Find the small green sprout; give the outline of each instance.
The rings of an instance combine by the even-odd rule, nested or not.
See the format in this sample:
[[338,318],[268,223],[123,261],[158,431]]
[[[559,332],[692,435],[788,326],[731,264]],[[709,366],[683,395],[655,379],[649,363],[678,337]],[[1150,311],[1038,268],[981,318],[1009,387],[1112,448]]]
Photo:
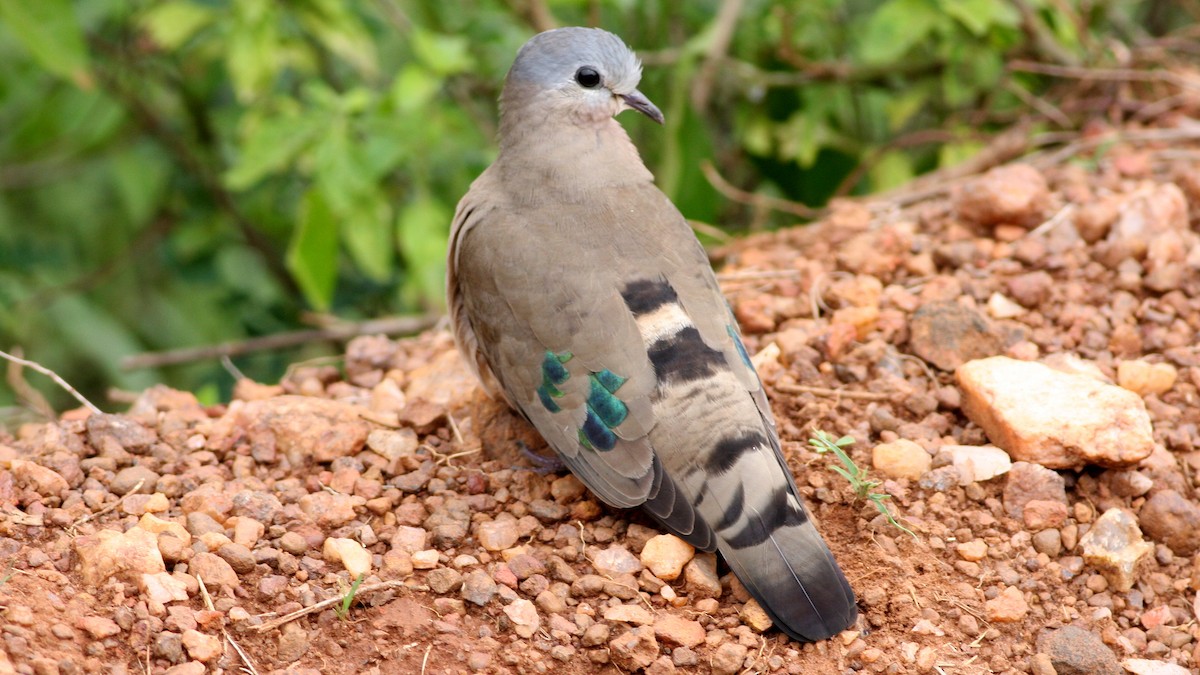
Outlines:
[[809,444],[815,452],[822,455],[832,453],[843,466],[831,464],[830,468],[846,479],[850,484],[857,498],[870,501],[891,525],[919,540],[916,534],[898,522],[884,503],[891,495],[873,491],[882,483],[868,478],[866,469],[859,468],[843,449],[855,442],[849,434],[835,440],[823,430],[816,430],[813,437],[809,439]]
[[351,585],[348,591],[344,596],[340,605],[335,605],[334,608],[336,614],[339,619],[344,621],[348,618],[350,608],[354,602],[355,596],[359,587],[365,578],[365,573],[358,575],[358,576]]

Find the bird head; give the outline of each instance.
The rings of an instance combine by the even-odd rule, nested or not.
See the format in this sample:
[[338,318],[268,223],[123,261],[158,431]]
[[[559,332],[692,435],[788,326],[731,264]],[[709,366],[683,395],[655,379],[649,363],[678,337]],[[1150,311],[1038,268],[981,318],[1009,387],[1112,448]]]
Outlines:
[[[628,109],[636,110],[662,125],[663,113],[636,88],[641,78],[641,65],[633,51],[617,36],[600,29],[576,27],[567,27],[544,32],[534,36],[520,50],[507,76],[504,95],[506,104],[529,104],[528,96],[541,99],[540,103],[564,110],[583,123],[600,122]],[[523,100],[513,101],[514,96]]]

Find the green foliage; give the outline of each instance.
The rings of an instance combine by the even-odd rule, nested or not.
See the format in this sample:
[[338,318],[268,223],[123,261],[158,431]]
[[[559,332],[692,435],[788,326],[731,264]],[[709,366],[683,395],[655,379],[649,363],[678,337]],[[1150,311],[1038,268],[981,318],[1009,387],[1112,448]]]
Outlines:
[[365,578],[365,573],[360,573],[354,580],[347,591],[343,596],[341,604],[334,606],[335,613],[339,620],[346,621],[349,617],[349,612],[352,606],[359,588]]
[[[0,348],[22,345],[27,356],[56,370],[96,400],[107,387],[136,389],[156,380],[211,393],[230,381],[215,362],[136,372],[120,371],[119,360],[131,353],[221,342],[295,328],[309,309],[357,320],[392,313],[441,311],[446,237],[455,202],[495,155],[496,98],[515,50],[535,31],[530,17],[513,8],[540,5],[492,0],[388,0],[354,4],[336,0],[0,0],[0,233]],[[1078,62],[1102,60],[1111,21],[1136,19],[1137,3],[1121,0],[1079,15],[1065,3],[1027,0],[1028,18],[1006,0],[799,0],[746,3],[715,66],[707,62],[720,31],[716,0],[687,3],[636,3],[629,0],[558,0],[547,5],[561,24],[597,24],[619,33],[647,59],[642,89],[668,114],[665,130],[627,115],[624,120],[662,186],[688,217],[738,230],[750,214],[720,197],[699,171],[707,161],[738,185],[819,205],[838,192],[878,191],[980,148],[980,133],[1003,124],[1025,105],[1005,88],[1038,84],[1005,71],[1007,58],[1037,58],[1047,52]],[[251,376],[273,381],[286,363],[320,353],[314,349],[242,358],[237,365]],[[950,132],[935,143],[900,144],[907,135],[932,128]],[[12,395],[0,388],[0,406]]]
[[843,449],[854,443],[854,439],[847,435],[835,440],[823,430],[816,430],[813,437],[809,439],[809,446],[819,454],[833,454],[842,466],[831,464],[830,468],[848,481],[857,499],[870,501],[892,526],[917,539],[917,535],[896,520],[885,503],[892,495],[873,491],[882,483],[868,478],[867,470],[859,467]]

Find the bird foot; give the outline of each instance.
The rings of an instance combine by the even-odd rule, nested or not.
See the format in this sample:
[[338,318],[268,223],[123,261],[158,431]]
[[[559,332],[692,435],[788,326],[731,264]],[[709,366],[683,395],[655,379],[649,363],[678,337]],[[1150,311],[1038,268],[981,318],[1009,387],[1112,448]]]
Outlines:
[[557,454],[548,456],[537,453],[531,450],[523,441],[517,440],[516,443],[519,451],[530,463],[534,465],[531,470],[539,475],[546,475],[560,472],[566,468],[566,464],[562,460]]

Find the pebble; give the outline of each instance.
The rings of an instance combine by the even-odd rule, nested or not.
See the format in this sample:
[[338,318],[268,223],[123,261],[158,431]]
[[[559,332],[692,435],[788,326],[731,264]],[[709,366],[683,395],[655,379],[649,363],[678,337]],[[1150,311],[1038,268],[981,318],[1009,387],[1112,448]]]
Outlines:
[[593,565],[599,574],[612,577],[623,574],[636,574],[643,569],[641,561],[622,545],[614,544],[599,552],[592,560]]
[[1051,558],[1056,558],[1061,554],[1063,547],[1061,532],[1057,529],[1045,529],[1033,535],[1032,540],[1032,544],[1035,550],[1046,555]]
[[322,551],[324,560],[335,563],[340,563],[347,571],[353,579],[368,573],[372,570],[372,554],[354,539],[329,537],[325,540]]
[[683,568],[695,555],[695,548],[675,535],[665,534],[651,537],[643,546],[640,557],[641,564],[648,568],[655,577],[664,581],[672,581],[678,578],[682,572]]
[[627,604],[621,604],[605,608],[603,615],[603,619],[610,621],[615,621],[639,625],[649,625],[654,623],[654,617],[646,608],[640,605]]
[[1120,386],[1141,396],[1152,395],[1161,395],[1173,388],[1178,376],[1177,368],[1168,363],[1152,363],[1142,360],[1131,360],[1118,363],[1117,381]]
[[653,627],[656,637],[667,645],[674,645],[689,648],[695,647],[704,642],[706,633],[702,625],[698,621],[671,614],[661,614],[654,622]]
[[428,533],[422,528],[402,525],[396,527],[396,531],[390,541],[391,547],[410,554],[426,549],[428,546]]
[[12,459],[9,465],[13,479],[17,484],[28,488],[45,497],[59,497],[71,488],[68,481],[55,471],[34,462],[20,459]]
[[712,672],[716,675],[734,675],[740,672],[748,651],[746,646],[738,643],[726,642],[718,647],[713,653],[711,659]]
[[1035,499],[1027,501],[1022,511],[1022,518],[1026,528],[1035,532],[1050,528],[1056,528],[1064,523],[1068,515],[1068,509],[1066,504],[1058,500]]
[[100,586],[107,578],[114,577],[137,582],[142,574],[153,574],[166,571],[165,564],[157,546],[157,537],[152,533],[135,526],[122,534],[111,530],[100,530],[96,534],[76,537],[72,543],[79,560],[79,570],[85,582],[91,586]]
[[1003,352],[1003,342],[986,318],[976,311],[954,301],[944,300],[929,302],[921,306],[910,318],[910,347],[913,353],[925,361],[944,371],[953,371],[972,359],[980,359],[995,355]]
[[439,594],[445,594],[462,587],[463,581],[463,575],[458,571],[452,568],[442,567],[430,570],[426,576],[426,582],[433,592]]
[[990,621],[1000,623],[1022,621],[1029,611],[1029,607],[1020,589],[1014,586],[1009,586],[996,597],[985,602],[985,611]]
[[428,549],[412,553],[411,558],[411,562],[414,569],[433,569],[439,564],[440,554],[437,549]]
[[939,451],[951,453],[952,465],[958,470],[961,485],[986,481],[1006,473],[1012,468],[1012,462],[1008,454],[998,447],[988,445],[984,446],[944,445]]
[[1200,550],[1200,506],[1171,489],[1165,489],[1152,494],[1139,511],[1138,520],[1142,530],[1152,539],[1167,545],[1175,555],[1191,556]]
[[610,656],[614,664],[628,671],[635,671],[646,668],[659,657],[659,647],[653,629],[647,626],[639,626],[623,633],[608,643]]
[[695,556],[684,568],[685,589],[696,598],[719,598],[723,590],[716,570],[716,559],[714,554],[708,553],[702,553]]
[[202,578],[204,583],[211,592],[220,587],[235,588],[240,585],[239,576],[225,560],[213,553],[204,552],[195,554],[190,561],[188,571],[193,577]]
[[108,485],[110,491],[114,494],[121,496],[128,494],[141,483],[138,493],[150,495],[155,492],[160,475],[156,472],[140,464],[136,464],[117,472]]
[[192,534],[188,532],[186,528],[176,522],[162,519],[152,514],[147,513],[139,519],[137,527],[146,531],[156,534],[168,533],[179,540],[186,546],[190,546],[192,539]]
[[1186,668],[1175,664],[1146,659],[1132,658],[1124,660],[1121,664],[1124,669],[1133,675],[1189,675],[1190,671]]
[[1037,651],[1048,655],[1051,664],[1059,675],[1122,675],[1123,671],[1113,652],[1096,633],[1074,625],[1068,625],[1059,629],[1042,631],[1037,640]]
[[193,630],[186,630],[182,635],[182,643],[189,656],[196,661],[205,662],[213,661],[223,653],[222,642],[220,638]]
[[955,550],[959,557],[966,561],[977,562],[987,557],[988,545],[982,540],[977,539],[972,541],[956,544]]
[[140,579],[140,589],[150,601],[162,606],[171,602],[186,601],[189,597],[187,586],[183,581],[165,572],[160,572],[153,574],[143,574]]
[[1005,510],[1010,517],[1022,519],[1026,505],[1034,501],[1053,501],[1065,505],[1067,502],[1064,479],[1061,475],[1040,465],[1027,462],[1015,462],[1007,477],[1003,493],[1003,503]]
[[499,551],[513,547],[517,542],[519,537],[517,527],[517,521],[509,519],[498,519],[479,523],[476,529],[475,536],[481,547],[489,551]]
[[1080,541],[1085,562],[1102,572],[1115,591],[1123,593],[1130,590],[1134,582],[1134,568],[1141,558],[1153,552],[1153,544],[1143,541],[1141,532],[1132,514],[1121,508],[1111,508],[1099,517]]
[[1064,373],[1039,363],[997,356],[966,363],[956,371],[956,379],[963,393],[962,408],[967,417],[982,428],[992,442],[1016,459],[1059,469],[1079,469],[1089,464],[1111,467],[1129,466],[1149,456],[1154,446],[1150,420],[1141,398],[1129,390],[1099,382],[1089,377]]
[[519,637],[528,638],[533,636],[540,627],[541,623],[540,617],[534,604],[528,600],[522,598],[514,601],[502,609],[504,613],[512,623],[514,631]]
[[91,616],[82,618],[76,626],[85,632],[95,640],[101,640],[119,634],[122,629],[111,618]]
[[235,572],[239,574],[248,574],[254,571],[256,564],[254,556],[250,549],[243,545],[231,542],[222,545],[216,550],[216,554],[228,563]]
[[771,628],[774,624],[770,617],[756,600],[751,597],[742,607],[739,611],[739,616],[743,621],[747,625],[756,632],[761,633]]
[[878,444],[872,448],[872,464],[875,469],[890,478],[917,480],[932,467],[932,457],[923,447],[912,441],[905,439],[899,439],[891,442]]
[[954,207],[960,217],[977,224],[990,226],[1006,224],[1033,227],[1041,221],[1050,197],[1049,187],[1045,178],[1037,169],[1027,164],[1010,164],[997,167],[963,185],[952,197]]

